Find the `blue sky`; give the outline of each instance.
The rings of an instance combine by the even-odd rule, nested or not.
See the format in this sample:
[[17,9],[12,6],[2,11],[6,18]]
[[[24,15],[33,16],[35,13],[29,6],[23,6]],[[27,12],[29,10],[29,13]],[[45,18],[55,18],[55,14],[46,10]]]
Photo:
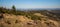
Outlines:
[[0,6],[7,7],[7,8],[11,8],[13,4],[14,6],[15,4],[16,8],[60,8],[60,0],[0,0]]

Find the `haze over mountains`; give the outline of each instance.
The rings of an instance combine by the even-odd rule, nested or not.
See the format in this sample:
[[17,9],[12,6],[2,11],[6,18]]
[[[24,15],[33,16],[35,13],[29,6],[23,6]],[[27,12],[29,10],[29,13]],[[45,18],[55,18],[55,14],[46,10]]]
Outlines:
[[0,27],[60,27],[60,0],[0,0]]
[[[59,11],[53,10],[38,10],[40,9],[34,10],[29,10],[31,11],[27,10],[22,11],[18,10],[15,10],[15,8],[9,9],[4,8],[0,8],[0,27],[60,27],[60,15],[57,15],[53,12],[58,12],[59,14]],[[13,7],[14,7],[14,6],[13,5]]]

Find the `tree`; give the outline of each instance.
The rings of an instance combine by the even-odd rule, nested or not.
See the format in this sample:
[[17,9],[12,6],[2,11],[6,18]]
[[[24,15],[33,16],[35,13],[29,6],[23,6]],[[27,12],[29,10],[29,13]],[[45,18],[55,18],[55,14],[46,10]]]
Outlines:
[[12,7],[12,13],[15,14],[16,14],[16,8],[14,4]]
[[0,13],[3,13],[3,7],[0,7]]
[[14,5],[13,4],[12,9],[15,13],[16,11],[16,9]]
[[3,17],[3,13],[4,13],[3,7],[0,7],[0,19],[4,18]]

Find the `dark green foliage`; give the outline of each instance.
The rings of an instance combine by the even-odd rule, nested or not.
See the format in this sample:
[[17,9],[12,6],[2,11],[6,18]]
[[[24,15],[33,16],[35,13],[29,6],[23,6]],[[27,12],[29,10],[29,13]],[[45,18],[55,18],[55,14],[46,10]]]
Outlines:
[[12,11],[10,11],[14,14],[16,14],[16,8],[13,4],[12,9]]
[[1,12],[0,19],[5,18],[3,16],[3,12],[2,14]]
[[16,11],[16,8],[13,4],[12,9],[14,11]]
[[26,13],[26,15],[25,13],[26,17],[31,18],[33,20],[41,20],[39,16],[34,15],[30,13]]
[[41,20],[41,18],[37,16],[33,16],[32,14],[31,19],[34,20]]
[[4,13],[4,10],[3,12],[4,8],[2,7],[0,7],[0,13]]
[[[2,12],[12,14],[19,15],[23,15],[27,17],[32,19],[33,20],[41,20],[42,17],[36,16],[32,14],[36,13],[40,13],[44,15],[46,15],[47,10],[46,12],[46,10],[36,11],[30,11],[24,12],[26,11],[22,11],[18,10],[20,11],[16,10],[16,8],[13,4],[12,9],[0,8],[0,12]],[[49,16],[49,15],[48,14],[48,16]]]

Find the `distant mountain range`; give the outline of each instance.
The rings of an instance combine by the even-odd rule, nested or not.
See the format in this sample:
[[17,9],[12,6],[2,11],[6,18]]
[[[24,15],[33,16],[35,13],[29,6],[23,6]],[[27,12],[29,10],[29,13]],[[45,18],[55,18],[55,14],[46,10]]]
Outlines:
[[28,10],[60,10],[60,8],[30,8],[26,9],[22,8],[18,8],[17,10],[23,10],[21,11]]

